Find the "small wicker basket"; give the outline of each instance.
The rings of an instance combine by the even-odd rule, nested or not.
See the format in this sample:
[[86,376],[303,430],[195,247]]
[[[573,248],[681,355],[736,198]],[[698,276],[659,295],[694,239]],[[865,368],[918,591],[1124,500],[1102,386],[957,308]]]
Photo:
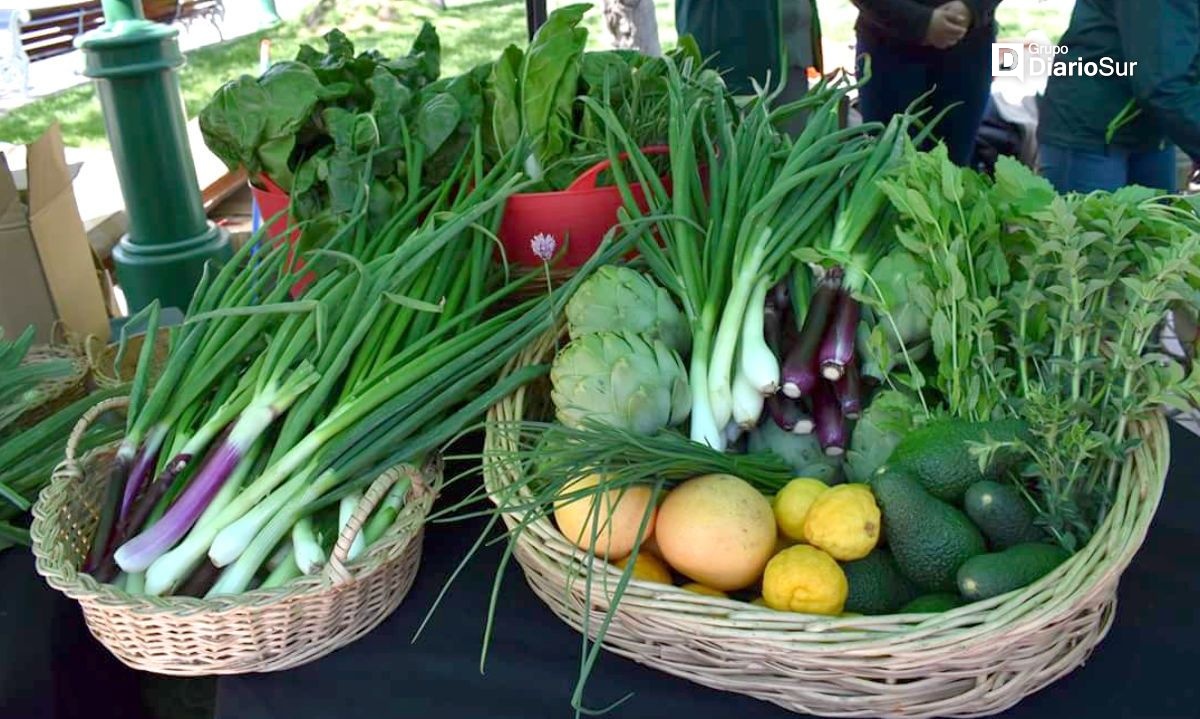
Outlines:
[[70,347],[63,345],[43,345],[33,347],[26,356],[25,363],[35,363],[47,361],[66,360],[70,366],[70,371],[65,375],[39,383],[35,389],[38,397],[36,405],[32,406],[18,417],[12,425],[19,429],[30,426],[85,395],[89,366],[84,356]]
[[[1112,626],[1119,577],[1142,543],[1162,493],[1170,452],[1166,425],[1161,416],[1134,429],[1144,440],[1122,469],[1116,504],[1090,543],[1052,573],[1024,589],[943,613],[834,618],[775,611],[741,602],[697,595],[666,585],[631,580],[603,640],[608,650],[666,672],[715,688],[747,694],[797,712],[836,717],[960,717],[992,715],[1007,708],[1079,667]],[[604,562],[592,559],[565,539],[548,518],[540,518],[519,535],[515,554],[533,591],[563,620],[581,632],[585,619],[594,636],[606,613],[619,571]],[[512,434],[490,427],[485,440],[484,480],[494,500],[515,494],[504,490],[515,482],[513,462],[487,461],[485,453],[515,450]],[[544,385],[521,388],[493,408],[488,417],[500,427],[522,419],[547,417]],[[553,350],[553,337],[546,337],[512,364],[544,361]],[[587,598],[586,563],[592,561],[592,596]],[[512,513],[504,518],[511,529],[522,517]]]
[[[367,491],[341,534],[323,573],[297,579],[275,588],[207,599],[132,595],[113,585],[99,583],[79,569],[98,518],[98,508],[104,493],[102,468],[112,457],[112,448],[98,450],[76,460],[76,445],[84,430],[101,412],[124,406],[125,398],[100,403],[81,419],[68,441],[65,459],[33,508],[32,539],[37,569],[50,585],[79,602],[91,633],[126,665],[155,673],[188,676],[276,671],[308,663],[356,640],[374,628],[400,604],[414,580],[420,561],[424,522],[441,482],[441,467],[437,461],[419,471],[410,467],[396,467],[380,475]],[[346,561],[350,545],[373,508],[403,475],[412,479],[409,496],[392,527],[355,561]]]
[[[83,343],[88,363],[91,369],[93,380],[99,388],[112,388],[133,380],[137,367],[139,357],[146,335],[143,333],[129,338],[126,344],[126,349],[118,364],[119,343],[105,343],[93,335],[89,335]],[[165,364],[168,352],[169,328],[162,328],[156,333],[150,373],[151,380],[156,379]]]

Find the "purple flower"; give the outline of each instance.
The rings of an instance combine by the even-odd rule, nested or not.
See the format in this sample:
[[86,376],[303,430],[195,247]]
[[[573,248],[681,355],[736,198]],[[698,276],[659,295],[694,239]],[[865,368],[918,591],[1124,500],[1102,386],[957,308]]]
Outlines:
[[558,246],[558,242],[552,234],[538,233],[530,241],[530,245],[534,254],[544,262],[548,262],[553,257]]

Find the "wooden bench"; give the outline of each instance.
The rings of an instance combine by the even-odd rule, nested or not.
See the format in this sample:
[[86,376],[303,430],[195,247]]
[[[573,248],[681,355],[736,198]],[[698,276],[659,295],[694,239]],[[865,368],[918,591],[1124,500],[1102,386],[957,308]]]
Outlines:
[[[30,62],[71,52],[77,37],[103,24],[104,18],[100,1],[67,3],[49,7],[40,7],[29,11],[30,19],[20,27],[20,43]],[[224,16],[224,0],[143,0],[143,7],[147,19],[168,24],[177,22],[187,24],[196,19],[206,19],[213,24],[222,38],[219,22]]]

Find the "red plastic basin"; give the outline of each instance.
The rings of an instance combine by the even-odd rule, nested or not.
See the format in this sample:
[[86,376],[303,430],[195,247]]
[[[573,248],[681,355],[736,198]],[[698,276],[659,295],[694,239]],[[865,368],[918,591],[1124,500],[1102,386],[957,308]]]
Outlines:
[[[294,259],[296,268],[300,269],[304,267],[303,261],[294,257],[296,243],[300,236],[300,229],[289,229],[292,223],[287,211],[290,205],[290,196],[264,175],[257,179],[263,186],[262,188],[250,181],[249,186],[254,200],[258,206],[263,222],[270,222],[266,229],[267,236],[275,244],[287,241],[291,247],[288,258],[290,262]],[[309,272],[304,275],[290,291],[293,298],[299,297],[315,278],[315,273]]]
[[[583,264],[596,250],[603,238],[618,222],[618,211],[624,204],[617,186],[596,186],[599,175],[610,167],[610,161],[604,160],[584,172],[566,189],[561,191],[513,194],[507,201],[498,235],[509,262],[529,266],[538,266],[544,261],[532,251],[531,240],[539,234],[550,235],[559,243],[567,242],[566,250],[555,266],[575,267]],[[639,183],[630,187],[634,198],[644,211],[647,207],[644,190]],[[667,154],[669,147],[654,146],[643,149],[645,155]],[[669,177],[663,177],[663,185],[670,190]]]

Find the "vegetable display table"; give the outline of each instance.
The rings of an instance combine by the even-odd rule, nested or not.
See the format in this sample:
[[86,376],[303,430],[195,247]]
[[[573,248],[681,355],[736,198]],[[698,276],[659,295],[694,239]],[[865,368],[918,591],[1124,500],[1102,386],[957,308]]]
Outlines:
[[[253,719],[351,716],[422,717],[516,719],[571,716],[569,700],[579,664],[580,638],[529,591],[515,566],[508,569],[496,614],[494,636],[484,675],[479,673],[479,647],[500,546],[481,551],[454,584],[416,645],[410,642],[428,607],[483,525],[478,521],[430,526],[421,571],[404,606],[366,638],[317,662],[287,672],[226,678],[219,681],[217,719]],[[1194,682],[1180,681],[1179,669],[1200,663],[1200,571],[1200,531],[1194,519],[1200,511],[1200,488],[1191,475],[1200,458],[1200,438],[1174,425],[1171,430],[1173,457],[1165,496],[1146,542],[1122,580],[1116,620],[1110,634],[1085,666],[1002,715],[1010,719],[1085,715],[1095,718],[1173,719],[1194,716],[1200,690]],[[783,719],[793,715],[769,704],[739,695],[711,690],[606,653],[588,685],[589,706],[601,708],[632,692],[633,696],[609,715],[615,718],[669,716]],[[451,501],[464,490],[449,489]],[[446,474],[454,477],[458,468],[451,466]]]

